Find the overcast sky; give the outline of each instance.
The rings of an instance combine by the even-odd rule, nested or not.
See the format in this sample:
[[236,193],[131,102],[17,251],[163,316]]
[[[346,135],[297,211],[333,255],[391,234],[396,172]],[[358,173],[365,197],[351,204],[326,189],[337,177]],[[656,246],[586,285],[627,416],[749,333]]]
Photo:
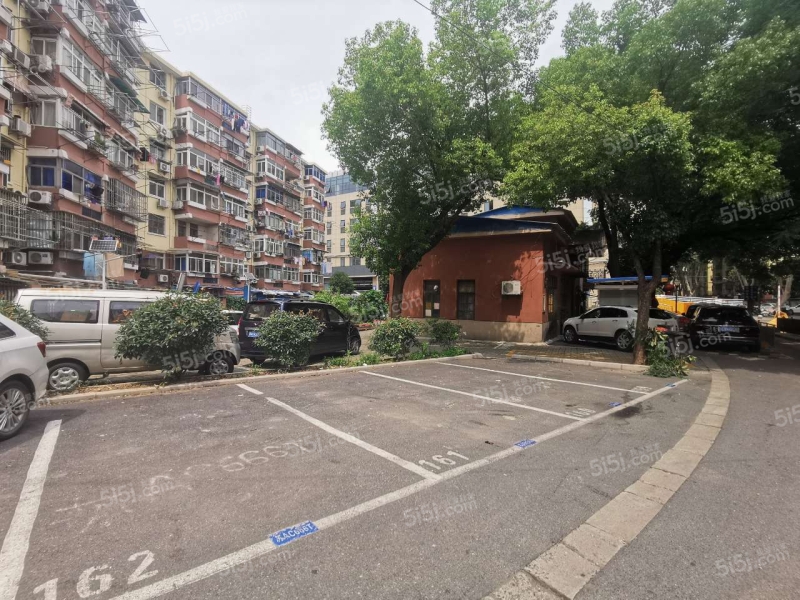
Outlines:
[[[411,0],[138,0],[148,17],[163,39],[147,38],[145,43],[156,49],[169,48],[162,55],[179,69],[194,71],[237,104],[252,106],[253,122],[271,129],[302,150],[306,159],[316,162],[329,171],[338,168],[338,162],[327,150],[320,132],[322,104],[327,95],[326,90],[335,80],[344,56],[344,39],[362,34],[378,22],[399,19],[415,25],[426,43],[434,38],[434,17]],[[560,34],[569,11],[578,0],[557,0],[558,16],[554,32],[542,50],[540,60],[544,63],[561,53]],[[592,4],[600,11],[608,9],[614,0],[592,0]]]

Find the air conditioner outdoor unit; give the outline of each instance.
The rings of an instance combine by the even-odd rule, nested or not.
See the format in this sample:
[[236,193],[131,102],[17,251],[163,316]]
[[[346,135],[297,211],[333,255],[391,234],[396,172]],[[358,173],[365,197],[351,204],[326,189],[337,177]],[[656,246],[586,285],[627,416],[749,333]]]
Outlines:
[[90,123],[86,121],[79,121],[78,126],[78,130],[79,134],[85,138],[89,138],[93,139],[95,137],[96,131],[95,127]]
[[170,97],[169,93],[166,90],[162,89],[161,89],[159,93],[159,94],[162,99],[169,99]]
[[46,55],[32,55],[31,58],[32,65],[32,69],[41,74],[48,73],[52,71],[54,65],[53,60],[50,56]]
[[31,251],[28,255],[28,260],[29,264],[52,265],[53,263],[54,256],[52,252],[39,252]]
[[163,138],[164,139],[171,139],[172,135],[171,130],[164,126],[160,126],[159,129],[159,136]]
[[257,147],[257,153],[260,154],[264,154],[266,150],[266,146],[265,146],[262,145]]
[[25,137],[30,137],[31,133],[31,125],[20,117],[15,115],[11,124],[11,131],[19,134]]
[[28,264],[27,255],[23,252],[16,251],[12,252],[9,252],[6,257],[6,260],[9,264],[19,266],[25,266]]
[[169,208],[170,204],[168,200],[164,199],[159,199],[158,202],[158,207],[164,209]]
[[30,57],[17,47],[14,47],[12,52],[11,59],[14,62],[18,64],[27,70],[30,69],[31,62]]
[[503,281],[502,284],[502,295],[522,295],[521,281]]
[[246,259],[251,259],[253,255],[253,253],[248,251],[248,252],[245,253]]
[[175,200],[173,203],[172,207],[174,210],[178,210],[183,209],[184,205],[184,201],[180,200]]
[[45,191],[34,190],[29,192],[28,197],[29,203],[33,204],[48,205],[52,205],[52,193]]
[[13,53],[14,47],[9,40],[3,38],[0,42],[0,52],[9,56]]
[[165,274],[159,274],[158,277],[158,282],[161,283],[169,283],[169,275]]
[[159,161],[158,166],[159,171],[166,173],[170,173],[171,171],[171,167],[169,163]]
[[51,9],[51,3],[47,0],[25,0],[28,7],[39,12],[45,13],[49,13]]

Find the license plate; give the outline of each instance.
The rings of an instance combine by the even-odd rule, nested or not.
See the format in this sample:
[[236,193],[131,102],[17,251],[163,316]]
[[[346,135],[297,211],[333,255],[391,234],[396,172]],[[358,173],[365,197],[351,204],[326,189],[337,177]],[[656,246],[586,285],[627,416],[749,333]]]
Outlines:
[[739,327],[737,326],[718,326],[718,331],[722,333],[727,332],[739,332]]
[[258,331],[247,331],[247,337],[250,338],[257,338],[259,335]]

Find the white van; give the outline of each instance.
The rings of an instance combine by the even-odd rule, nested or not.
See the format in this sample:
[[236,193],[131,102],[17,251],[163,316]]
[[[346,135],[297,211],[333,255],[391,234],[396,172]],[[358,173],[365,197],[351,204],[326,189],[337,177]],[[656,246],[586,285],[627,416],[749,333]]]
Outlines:
[[[138,360],[120,359],[115,356],[116,335],[121,324],[138,308],[163,296],[164,292],[150,291],[58,289],[20,289],[15,301],[45,323],[50,332],[47,344],[48,387],[57,391],[69,391],[93,375],[153,370],[153,366]],[[201,363],[186,368],[196,368],[203,374],[220,375],[232,372],[241,357],[238,338],[231,330],[216,337],[214,352]]]

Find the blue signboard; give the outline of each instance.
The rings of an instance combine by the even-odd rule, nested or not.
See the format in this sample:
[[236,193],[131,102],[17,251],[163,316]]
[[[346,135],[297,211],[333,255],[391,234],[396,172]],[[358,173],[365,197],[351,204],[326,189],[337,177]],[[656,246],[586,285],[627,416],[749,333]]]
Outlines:
[[289,543],[318,531],[317,525],[310,521],[281,530],[270,536],[271,541],[277,546],[281,546]]

